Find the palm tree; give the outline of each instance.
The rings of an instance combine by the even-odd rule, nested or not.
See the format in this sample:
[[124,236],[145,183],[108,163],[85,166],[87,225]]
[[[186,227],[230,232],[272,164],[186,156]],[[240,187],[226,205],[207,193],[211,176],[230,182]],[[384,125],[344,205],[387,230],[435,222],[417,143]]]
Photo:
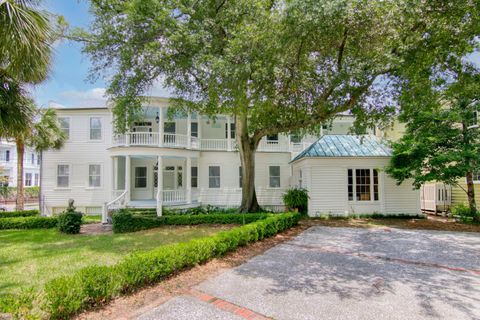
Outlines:
[[26,146],[33,147],[38,153],[50,149],[58,149],[63,146],[65,139],[64,133],[60,127],[57,118],[56,113],[54,109],[37,109],[37,115],[31,119],[31,125],[22,132],[16,134],[15,138],[17,153],[17,187],[16,210],[24,210],[24,166],[24,154]]
[[23,181],[23,158],[25,145],[31,145],[40,150],[61,145],[62,133],[58,127],[54,110],[47,111],[40,115],[40,120],[36,121],[38,111],[22,89],[25,84],[38,84],[47,77],[50,68],[52,53],[52,44],[55,39],[54,27],[52,22],[53,16],[37,7],[40,0],[0,0],[0,138],[14,138],[17,146],[17,170],[18,174],[17,185],[17,210],[23,210],[24,204]]
[[47,77],[50,66],[52,53],[52,44],[55,39],[55,35],[52,20],[52,16],[48,13],[37,8],[38,0],[0,0],[0,80],[15,81],[19,83],[30,83],[34,84],[42,81]]

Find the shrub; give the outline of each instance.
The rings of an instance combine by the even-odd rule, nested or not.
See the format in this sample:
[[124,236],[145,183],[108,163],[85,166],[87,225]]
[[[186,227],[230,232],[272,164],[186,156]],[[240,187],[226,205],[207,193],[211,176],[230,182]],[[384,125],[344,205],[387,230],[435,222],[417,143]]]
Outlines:
[[469,223],[473,222],[475,215],[479,213],[478,212],[472,211],[468,205],[462,203],[454,206],[451,210],[454,218],[456,218],[465,223]]
[[22,211],[6,211],[4,212],[0,211],[0,218],[20,217],[26,217],[35,216],[39,216],[40,214],[41,213],[37,210],[26,210]]
[[[104,303],[122,293],[134,291],[138,288],[160,281],[173,273],[222,255],[241,246],[266,238],[291,227],[298,222],[300,215],[295,213],[290,213],[272,216],[268,216],[263,220],[258,221],[210,236],[199,239],[195,239],[185,243],[179,243],[159,247],[150,251],[136,253],[129,255],[113,266],[95,266],[82,269],[72,275],[58,278],[47,283],[45,287],[44,302],[43,306],[53,319],[65,319],[81,311]],[[127,222],[133,215],[125,210],[119,216]]]
[[67,209],[63,213],[58,216],[58,228],[60,232],[68,234],[79,234],[82,222],[82,213],[76,211],[74,205],[74,200],[69,198]]
[[206,214],[190,215],[186,214],[178,215],[169,215],[160,217],[132,214],[132,212],[127,209],[123,209],[113,214],[112,218],[113,224],[113,233],[121,233],[130,232],[154,228],[164,225],[187,225],[210,224],[244,224],[267,218],[268,214],[263,213],[259,214]]
[[24,217],[4,218],[0,219],[0,230],[9,229],[26,229],[49,228],[55,228],[58,223],[57,217],[48,217],[35,216],[31,217]]
[[82,222],[82,213],[74,211],[74,208],[69,208],[58,216],[58,230],[63,233],[70,234],[79,234]]
[[288,209],[293,210],[297,209],[300,213],[307,213],[308,207],[308,200],[309,198],[307,190],[302,188],[289,188],[283,196],[283,201],[285,205]]

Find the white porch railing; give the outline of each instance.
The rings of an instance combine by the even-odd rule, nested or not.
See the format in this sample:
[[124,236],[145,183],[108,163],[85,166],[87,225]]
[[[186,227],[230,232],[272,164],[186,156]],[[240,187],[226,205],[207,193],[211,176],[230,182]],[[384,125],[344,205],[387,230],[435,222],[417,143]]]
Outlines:
[[[189,135],[168,133],[164,133],[162,141],[160,139],[160,134],[152,132],[131,132],[124,134],[118,134],[113,137],[113,144],[116,146],[162,146],[170,148],[186,148],[204,150],[219,151],[238,150],[236,139],[230,139],[230,145],[228,139],[199,139],[201,138],[191,136],[189,140]],[[262,139],[260,142],[257,150],[261,152],[300,152],[312,144],[310,142],[288,143],[287,141]]]
[[187,147],[188,145],[188,136],[179,134],[164,133],[163,144],[163,146],[168,147]]
[[108,215],[110,211],[115,210],[126,207],[126,200],[127,190],[114,190],[112,193],[117,196],[111,201],[104,204],[102,212],[102,223],[107,223],[108,221]]
[[186,200],[186,191],[184,190],[163,190],[162,195],[163,199],[163,203],[166,204],[172,203],[185,202]]
[[226,139],[202,139],[201,138],[200,149],[205,150],[227,150],[228,148],[228,140]]

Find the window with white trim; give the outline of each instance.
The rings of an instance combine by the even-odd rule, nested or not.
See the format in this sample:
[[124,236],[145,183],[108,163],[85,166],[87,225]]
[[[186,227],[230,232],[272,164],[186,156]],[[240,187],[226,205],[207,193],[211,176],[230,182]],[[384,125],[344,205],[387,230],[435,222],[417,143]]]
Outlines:
[[243,188],[243,175],[242,166],[239,166],[239,188]]
[[57,187],[65,188],[69,187],[70,167],[69,165],[63,164],[57,166]]
[[147,167],[135,167],[135,188],[146,188],[147,186]]
[[25,173],[25,177],[24,186],[28,187],[32,186],[32,173]]
[[274,142],[278,143],[279,138],[278,134],[270,134],[272,135],[267,135],[266,140],[269,142]]
[[100,117],[91,117],[90,120],[90,140],[101,140],[102,138],[102,122]]
[[177,166],[177,188],[182,188],[183,186],[183,167],[181,166]]
[[209,188],[220,188],[220,166],[209,166]]
[[280,166],[269,166],[269,187],[272,188],[280,188]]
[[379,201],[379,183],[378,170],[374,169],[348,169],[348,189],[348,201]]
[[40,185],[39,174],[37,173],[36,172],[34,176],[35,180],[34,185],[37,186],[39,186]]
[[474,182],[479,183],[480,183],[480,171],[478,172],[473,172],[473,176],[472,178]]
[[302,188],[303,184],[303,173],[301,168],[299,171],[299,188]]
[[35,155],[33,152],[31,155],[31,164],[35,164]]
[[197,188],[198,186],[198,167],[194,166],[192,166],[191,169],[191,187],[193,188]]
[[[235,132],[236,128],[235,123],[230,123],[230,137],[231,139],[235,139]],[[228,139],[228,123],[225,123],[225,138]]]
[[97,187],[101,187],[101,165],[97,164],[90,164],[89,167],[89,187],[93,188]]
[[198,137],[198,123],[196,122],[191,122],[191,137]]
[[68,141],[70,134],[70,118],[66,117],[58,117],[58,120],[60,128],[63,132],[65,136],[65,140],[66,138]]

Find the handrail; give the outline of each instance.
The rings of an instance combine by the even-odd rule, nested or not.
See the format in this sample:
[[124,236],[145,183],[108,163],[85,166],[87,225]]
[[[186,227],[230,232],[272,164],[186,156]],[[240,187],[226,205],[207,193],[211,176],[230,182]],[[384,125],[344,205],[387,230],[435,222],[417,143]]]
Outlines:
[[118,197],[107,203],[106,202],[107,207],[112,205],[116,202],[118,201],[126,195],[127,191],[128,190],[124,190]]
[[104,204],[102,212],[102,223],[108,223],[108,214],[110,207],[114,206],[116,203],[120,203],[121,204],[117,207],[122,207],[124,204],[122,200],[126,197],[127,193],[128,190],[124,190],[122,193],[111,201]]

